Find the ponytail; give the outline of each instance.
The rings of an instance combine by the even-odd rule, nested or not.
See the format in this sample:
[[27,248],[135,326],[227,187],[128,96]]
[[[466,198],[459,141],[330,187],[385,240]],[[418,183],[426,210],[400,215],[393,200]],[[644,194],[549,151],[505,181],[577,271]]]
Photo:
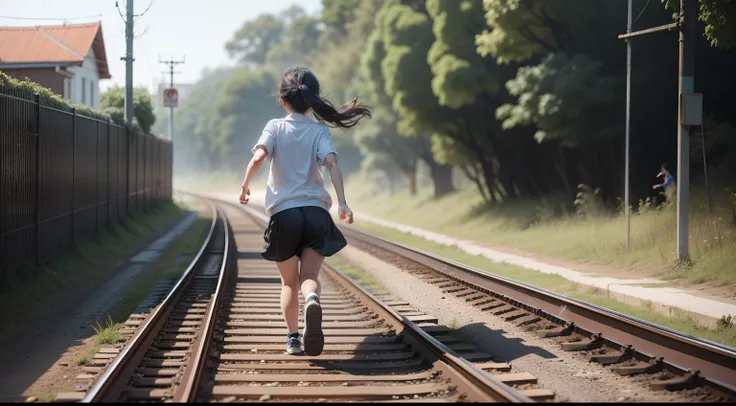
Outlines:
[[280,97],[287,103],[295,113],[304,114],[310,107],[318,121],[332,127],[350,128],[355,126],[364,117],[372,118],[370,107],[356,98],[346,104],[336,107],[328,100],[320,96],[320,85],[315,75],[307,69],[298,67],[287,70],[281,82],[279,93]]

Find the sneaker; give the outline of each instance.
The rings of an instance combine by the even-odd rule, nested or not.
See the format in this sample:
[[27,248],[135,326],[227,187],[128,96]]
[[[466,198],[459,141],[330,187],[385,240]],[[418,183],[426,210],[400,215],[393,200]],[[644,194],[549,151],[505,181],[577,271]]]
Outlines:
[[302,353],[302,351],[301,344],[298,333],[293,336],[289,335],[288,337],[287,335],[287,348],[286,350],[288,354],[293,355],[294,355]]
[[303,337],[304,343],[304,350],[307,355],[312,356],[317,356],[321,354],[324,346],[324,337],[321,325],[322,321],[322,310],[317,295],[312,295],[307,298],[304,310],[305,320],[305,325]]

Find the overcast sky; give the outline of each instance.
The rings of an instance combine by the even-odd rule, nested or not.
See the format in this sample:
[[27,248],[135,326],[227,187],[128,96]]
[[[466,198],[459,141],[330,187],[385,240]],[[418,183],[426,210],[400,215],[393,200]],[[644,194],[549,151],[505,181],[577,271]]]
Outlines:
[[[171,55],[177,59],[186,58],[186,64],[176,67],[182,73],[175,77],[175,82],[188,83],[197,81],[203,68],[231,64],[224,47],[225,43],[243,22],[264,13],[281,11],[296,3],[300,5],[310,14],[317,13],[321,8],[321,0],[210,0],[206,1],[188,0],[134,0],[134,14],[140,14],[151,4],[147,12],[136,20],[134,50],[134,84],[152,89],[163,77],[161,72],[167,67],[159,62],[159,58],[168,59]],[[119,59],[125,55],[125,26],[115,6],[115,0],[0,0],[0,26],[59,25],[66,19],[68,24],[102,21],[107,57],[112,79],[100,81],[102,90],[115,85],[123,86],[125,82],[125,64]],[[125,14],[125,0],[119,0],[120,10]],[[35,18],[30,20],[12,19],[6,17]],[[49,18],[57,20],[41,20],[37,18]]]

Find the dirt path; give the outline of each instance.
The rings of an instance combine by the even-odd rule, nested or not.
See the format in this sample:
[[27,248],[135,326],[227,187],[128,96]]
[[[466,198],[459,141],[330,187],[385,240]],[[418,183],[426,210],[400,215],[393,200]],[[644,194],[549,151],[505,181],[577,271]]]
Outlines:
[[[91,327],[97,321],[104,322],[105,317],[116,305],[127,289],[147,267],[147,263],[134,261],[135,256],[113,269],[104,272],[105,277],[100,277],[101,281],[84,286],[78,286],[76,296],[81,299],[73,303],[59,303],[55,314],[29,331],[0,352],[0,402],[14,402],[24,400],[30,396],[36,396],[45,401],[44,396],[54,392],[72,389],[71,383],[76,375],[81,372],[81,368],[73,363],[74,358],[81,352],[85,350],[94,332]],[[161,250],[169,246],[161,241],[172,242],[192,225],[198,216],[195,212],[184,218],[174,227],[162,236],[155,236],[142,246],[143,252],[151,252],[145,247],[155,246]]]

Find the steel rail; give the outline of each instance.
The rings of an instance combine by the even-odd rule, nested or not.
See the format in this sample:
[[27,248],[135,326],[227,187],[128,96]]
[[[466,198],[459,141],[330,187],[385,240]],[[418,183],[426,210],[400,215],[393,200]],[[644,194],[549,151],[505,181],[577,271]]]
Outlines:
[[153,338],[157,332],[154,327],[161,322],[175,304],[175,299],[183,290],[194,271],[200,264],[212,241],[219,214],[214,204],[210,202],[209,206],[212,214],[212,221],[206,238],[200,249],[193,260],[162,302],[156,307],[131,339],[115,358],[102,375],[90,389],[80,403],[88,403],[105,401],[109,392],[116,384],[125,371],[136,366],[132,364],[145,342]]
[[222,217],[225,241],[223,251],[223,259],[219,272],[217,285],[210,305],[206,311],[203,328],[193,348],[193,354],[182,378],[182,382],[174,394],[173,402],[195,402],[195,398],[198,388],[201,383],[206,370],[207,362],[207,357],[210,351],[212,343],[212,339],[219,310],[223,301],[221,296],[224,289],[227,268],[231,265],[231,244],[232,234],[229,221],[224,211],[220,211]]
[[352,227],[342,227],[347,237],[389,252],[425,266],[455,281],[485,292],[537,313],[544,312],[548,318],[570,323],[578,330],[588,335],[595,334],[611,345],[622,349],[631,346],[641,356],[650,360],[664,359],[664,365],[683,374],[702,372],[706,381],[716,389],[736,394],[736,349],[728,346],[699,338],[662,326],[551,291],[472,267],[447,258],[383,238]]
[[[323,269],[328,272],[330,276],[349,289],[362,297],[364,303],[371,304],[382,313],[400,325],[420,343],[422,347],[429,349],[437,358],[442,360],[453,370],[467,380],[467,385],[480,391],[495,401],[513,403],[529,403],[533,401],[471,363],[423,330],[408,318],[398,313],[382,301],[347,277],[343,273],[327,264],[323,264]],[[268,225],[268,217],[250,207],[242,206],[242,210],[250,217],[263,226]],[[233,203],[223,202],[234,207]]]
[[338,270],[327,263],[322,266],[331,276],[366,298],[382,308],[383,312],[391,315],[394,319],[402,324],[414,334],[439,357],[449,364],[479,388],[483,388],[485,392],[497,401],[509,403],[532,403],[533,401],[522,395],[507,385],[499,381],[488,373],[479,368],[433,337],[407,318],[397,312]]

